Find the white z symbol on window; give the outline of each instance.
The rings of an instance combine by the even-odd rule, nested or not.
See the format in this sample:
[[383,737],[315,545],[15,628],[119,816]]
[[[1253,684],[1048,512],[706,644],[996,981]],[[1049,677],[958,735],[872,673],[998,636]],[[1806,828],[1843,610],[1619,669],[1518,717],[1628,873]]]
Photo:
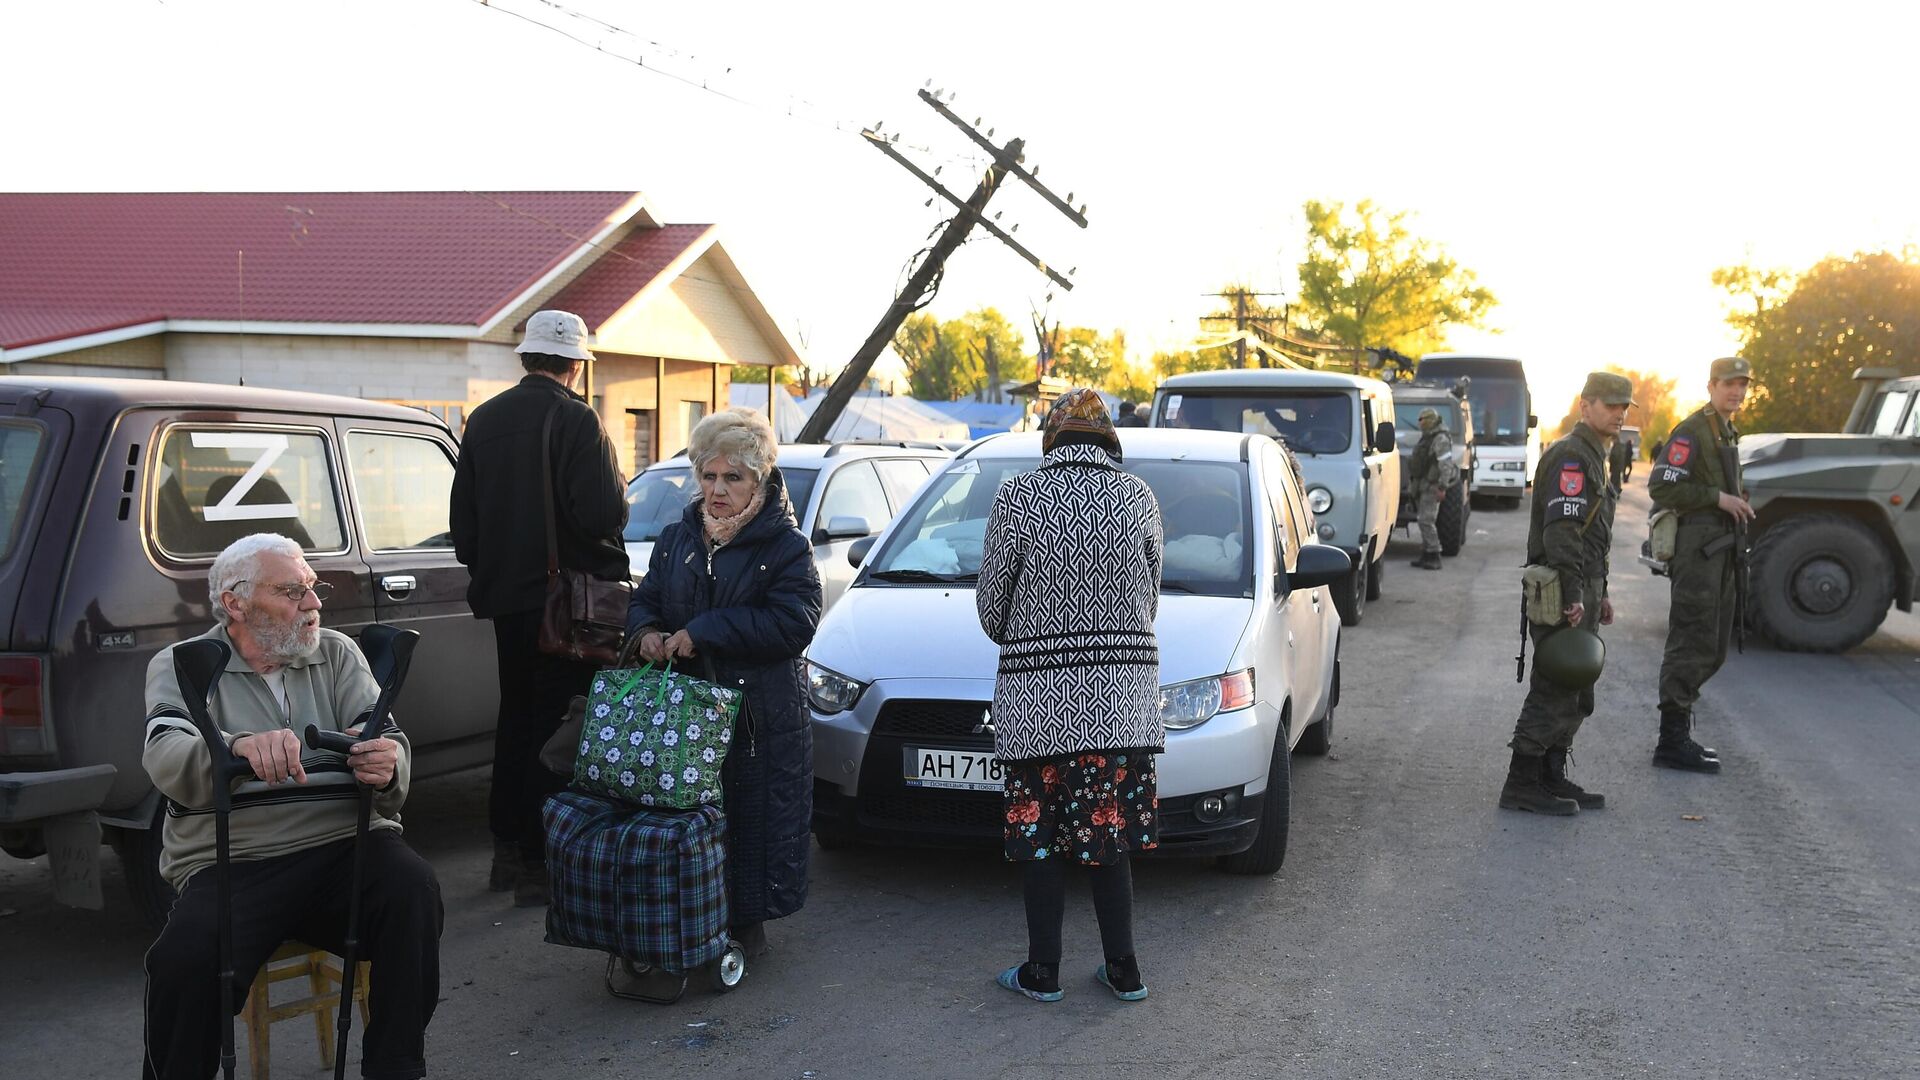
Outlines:
[[290,447],[287,435],[274,433],[208,432],[190,432],[191,444],[197,448],[261,451],[259,457],[217,504],[205,506],[203,512],[207,522],[298,518],[298,509],[293,503],[239,505],[242,498],[256,486],[276,459]]

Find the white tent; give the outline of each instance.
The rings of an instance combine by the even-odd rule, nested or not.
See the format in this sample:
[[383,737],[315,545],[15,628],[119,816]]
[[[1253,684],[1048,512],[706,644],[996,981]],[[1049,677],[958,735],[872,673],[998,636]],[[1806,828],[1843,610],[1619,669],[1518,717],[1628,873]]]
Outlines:
[[[827,435],[828,441],[865,440],[910,440],[914,441],[969,440],[968,425],[912,398],[857,392]],[[810,416],[824,398],[826,391],[821,389],[798,405]]]
[[779,442],[792,442],[804,424],[810,410],[804,410],[791,394],[784,389],[776,389],[773,395],[773,411],[768,413],[768,386],[761,384],[732,383],[729,387],[729,406],[755,409],[765,415],[770,415]]

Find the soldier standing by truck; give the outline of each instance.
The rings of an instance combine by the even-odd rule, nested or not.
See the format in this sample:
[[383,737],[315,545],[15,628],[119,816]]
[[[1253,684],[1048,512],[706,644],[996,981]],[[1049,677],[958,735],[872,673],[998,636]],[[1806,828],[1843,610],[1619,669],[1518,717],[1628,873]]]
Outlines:
[[1547,665],[1547,638],[1573,627],[1594,633],[1614,620],[1607,582],[1616,499],[1608,478],[1610,451],[1631,402],[1632,384],[1623,376],[1604,371],[1589,374],[1578,404],[1581,421],[1544,451],[1534,482],[1527,546],[1527,565],[1545,569],[1549,612],[1529,612],[1527,628],[1537,649],[1529,689],[1510,742],[1512,761],[1497,803],[1501,808],[1564,816],[1604,806],[1604,796],[1584,789],[1567,778],[1568,759],[1575,733],[1596,705],[1591,677],[1583,680],[1584,688],[1572,688]]
[[1668,638],[1658,684],[1660,727],[1653,763],[1659,767],[1715,774],[1722,768],[1717,752],[1692,740],[1693,709],[1703,685],[1723,665],[1737,621],[1744,617],[1742,570],[1746,543],[1745,530],[1755,513],[1744,496],[1738,454],[1738,432],[1731,423],[1751,385],[1751,365],[1743,358],[1730,356],[1711,363],[1708,403],[1676,425],[1649,479],[1649,492],[1656,508],[1678,514],[1673,554],[1668,563],[1671,591]]
[[1438,511],[1453,478],[1448,476],[1453,448],[1451,439],[1437,410],[1427,407],[1417,415],[1422,435],[1409,457],[1410,487],[1416,498],[1417,520],[1424,550],[1420,558],[1411,563],[1413,567],[1429,570],[1441,570],[1442,545],[1437,524]]

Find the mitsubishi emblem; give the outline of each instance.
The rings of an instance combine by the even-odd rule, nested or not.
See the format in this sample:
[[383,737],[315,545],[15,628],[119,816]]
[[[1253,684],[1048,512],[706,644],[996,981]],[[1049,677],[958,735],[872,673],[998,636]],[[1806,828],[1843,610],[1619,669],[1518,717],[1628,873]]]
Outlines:
[[982,713],[980,722],[972,730],[972,734],[996,734],[991,715],[991,709],[989,708]]

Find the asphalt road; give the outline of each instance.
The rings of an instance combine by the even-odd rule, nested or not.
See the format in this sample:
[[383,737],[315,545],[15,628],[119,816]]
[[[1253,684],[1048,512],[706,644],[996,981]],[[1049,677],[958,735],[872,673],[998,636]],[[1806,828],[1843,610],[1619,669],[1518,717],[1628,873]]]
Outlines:
[[[816,854],[810,906],[771,929],[775,947],[731,996],[697,992],[670,1009],[614,1000],[601,989],[598,955],[542,944],[540,916],[485,892],[484,778],[473,773],[419,783],[407,812],[408,835],[438,867],[447,904],[442,1002],[428,1039],[435,1076],[613,1077],[680,1075],[788,1078],[1089,1076],[1173,1078],[1290,1074],[1317,1077],[1920,1077],[1920,741],[1920,619],[1896,613],[1873,640],[1846,656],[1794,656],[1751,644],[1709,687],[1696,732],[1727,761],[1719,778],[1650,767],[1666,592],[1631,559],[1644,532],[1645,494],[1636,488],[1622,514],[1614,561],[1618,612],[1597,711],[1575,747],[1575,778],[1610,797],[1607,810],[1551,820],[1494,808],[1521,690],[1512,679],[1524,513],[1476,512],[1469,545],[1438,574],[1406,568],[1418,545],[1397,540],[1383,598],[1345,638],[1345,689],[1330,757],[1295,761],[1293,840],[1286,867],[1273,879],[1228,878],[1201,864],[1157,860],[1137,868],[1138,939],[1151,999],[1122,1005],[1091,981],[1099,947],[1084,889],[1070,902],[1065,1002],[1041,1006],[992,987],[992,973],[1025,955],[1016,874],[994,854],[876,850]],[[143,932],[112,868],[105,913],[54,909],[43,864],[0,860],[0,1077],[132,1076],[140,1055]],[[275,1031],[276,1076],[315,1075],[312,1028],[287,1022]]]

